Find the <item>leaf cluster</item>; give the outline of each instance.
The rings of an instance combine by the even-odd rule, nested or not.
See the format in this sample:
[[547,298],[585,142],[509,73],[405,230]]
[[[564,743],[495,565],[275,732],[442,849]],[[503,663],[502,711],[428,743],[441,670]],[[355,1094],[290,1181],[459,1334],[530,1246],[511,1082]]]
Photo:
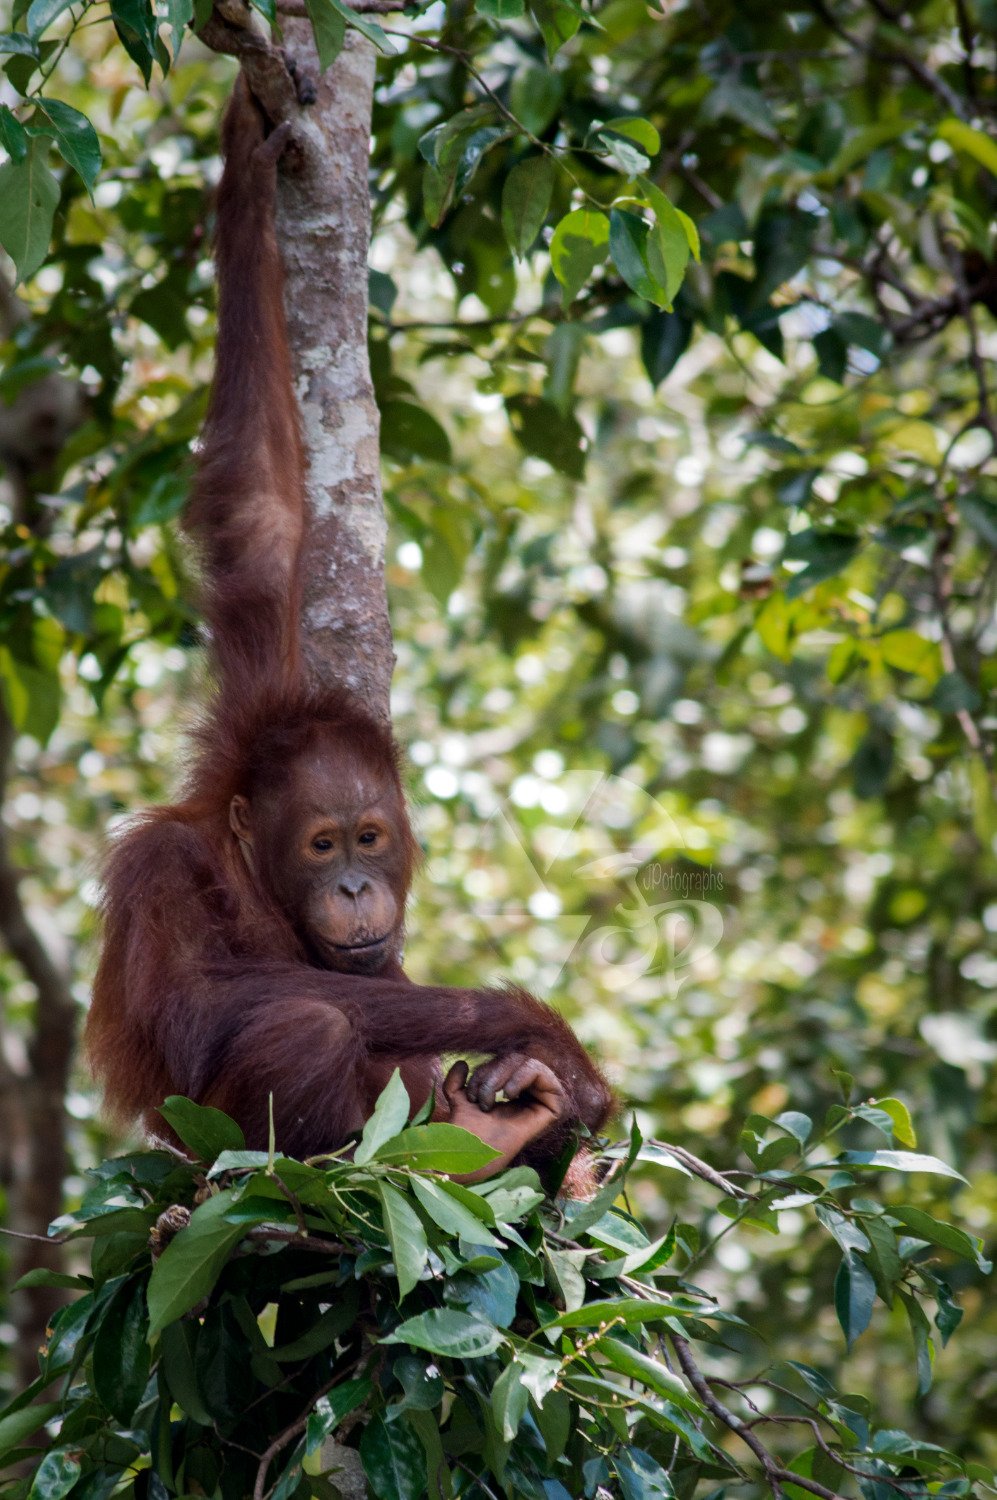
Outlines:
[[[29,1476],[4,1489],[40,1500],[105,1496],[333,1497],[346,1450],[356,1450],[369,1492],[385,1500],[428,1496],[691,1497],[701,1482],[753,1486],[758,1478],[728,1444],[747,1429],[716,1396],[724,1349],[752,1335],[693,1278],[707,1252],[692,1227],[678,1222],[652,1243],[622,1202],[628,1170],[641,1158],[687,1173],[689,1157],[632,1135],[607,1155],[608,1173],[591,1201],[546,1200],[532,1169],[514,1168],[469,1188],[445,1175],[484,1166],[493,1153],[465,1130],[408,1118],[408,1096],[396,1071],[354,1148],[304,1162],[245,1148],[239,1127],[218,1111],[172,1097],[161,1111],[190,1156],[163,1149],[138,1152],[93,1168],[80,1206],[52,1225],[52,1234],[92,1242],[88,1274],[30,1273],[30,1285],[52,1280],[79,1293],[55,1318],[37,1382],[0,1413],[0,1451],[9,1465],[32,1457],[32,1435],[43,1422],[54,1434],[31,1462]],[[956,1172],[935,1158],[905,1150],[827,1152],[839,1129],[858,1120],[910,1142],[911,1123],[895,1099],[837,1108],[819,1133],[800,1112],[747,1120],[743,1144],[754,1165],[751,1191],[716,1176],[730,1221],[779,1229],[779,1213],[807,1204],[843,1249],[834,1301],[849,1344],[866,1328],[876,1294],[909,1310],[921,1381],[930,1379],[931,1342],[921,1296],[935,1296],[943,1342],[960,1320],[935,1258],[940,1252],[983,1262],[978,1241],[912,1205],[885,1204],[868,1195],[871,1172]],[[927,1496],[968,1494],[983,1471],[933,1443],[877,1425],[868,1399],[839,1392],[827,1374],[800,1362],[780,1363],[731,1388],[780,1441],[762,1452],[764,1476],[782,1472],[797,1493]],[[713,1368],[700,1368],[692,1346],[706,1350]],[[791,1432],[808,1440],[783,1451]]]

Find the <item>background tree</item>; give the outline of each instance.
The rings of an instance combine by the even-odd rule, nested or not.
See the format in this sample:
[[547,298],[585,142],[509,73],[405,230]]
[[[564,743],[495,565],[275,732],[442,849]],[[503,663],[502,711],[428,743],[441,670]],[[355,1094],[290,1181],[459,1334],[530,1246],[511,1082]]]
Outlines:
[[[660,16],[629,0],[599,8],[483,3],[385,19],[373,114],[372,372],[382,421],[399,730],[412,745],[413,783],[431,860],[412,919],[414,966],[454,980],[501,966],[552,992],[605,1055],[648,1127],[732,1163],[745,1115],[821,1109],[840,1094],[827,1064],[856,1077],[856,1098],[901,1096],[926,1122],[920,1145],[959,1162],[974,1186],[955,1189],[960,1216],[982,1231],[993,1216],[991,1028],[994,802],[989,757],[996,529],[989,357],[993,350],[994,20],[987,6],[677,7]],[[0,437],[18,486],[17,411],[58,370],[74,403],[26,517],[15,494],[4,578],[3,700],[17,736],[7,820],[35,945],[6,921],[4,1045],[12,1110],[23,1123],[33,1094],[49,1112],[38,1154],[19,1182],[51,1184],[61,1125],[66,1005],[48,1006],[33,954],[63,960],[91,930],[92,854],[105,819],[159,793],[174,751],[193,623],[171,519],[183,502],[186,454],[200,422],[211,332],[207,181],[227,66],[181,35],[188,13],[175,4],[160,36],[152,9],[112,4],[116,40],[100,9],[37,3],[12,12],[1,132],[0,229],[30,314],[8,337]],[[842,1360],[829,1294],[841,1255],[791,1208],[706,1256],[706,1275],[817,1363]],[[971,1268],[952,1270],[977,1321],[921,1406],[924,1431],[985,1450],[988,1316]],[[898,1421],[912,1396],[901,1303],[859,1342],[845,1369],[856,1387],[890,1386]],[[633,1187],[651,1226],[681,1210],[711,1245],[726,1226],[675,1175]],[[67,1094],[71,1154],[86,1162],[105,1147],[84,1088]],[[646,792],[588,801],[577,773],[624,776]],[[15,1227],[38,1228],[52,1208],[20,1190],[7,1195]],[[312,7],[329,57],[348,18],[330,2]],[[722,940],[701,907],[681,929],[672,902],[692,894],[720,914]],[[491,814],[507,809],[532,859]]]

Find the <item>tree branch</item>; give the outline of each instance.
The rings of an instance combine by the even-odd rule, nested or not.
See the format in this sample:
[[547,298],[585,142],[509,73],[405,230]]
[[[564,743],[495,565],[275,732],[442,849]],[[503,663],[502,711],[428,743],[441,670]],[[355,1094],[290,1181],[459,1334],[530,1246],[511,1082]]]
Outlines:
[[969,113],[964,100],[942,79],[928,68],[916,55],[903,46],[894,44],[888,48],[854,35],[836,17],[827,0],[811,0],[812,7],[831,31],[842,39],[854,50],[875,61],[902,66],[928,91],[932,93],[945,105],[946,109],[961,119],[966,119]]
[[300,108],[296,89],[283,56],[256,28],[249,7],[240,0],[216,0],[210,17],[198,34],[201,41],[212,50],[238,58],[253,92],[274,124],[296,119]]
[[841,1496],[812,1480],[780,1466],[750,1428],[715,1396],[708,1381],[695,1362],[688,1342],[679,1334],[673,1332],[669,1335],[682,1370],[706,1407],[716,1419],[742,1440],[759,1461],[769,1487],[777,1500],[783,1496],[782,1483],[788,1483],[808,1491],[824,1500],[844,1500]]

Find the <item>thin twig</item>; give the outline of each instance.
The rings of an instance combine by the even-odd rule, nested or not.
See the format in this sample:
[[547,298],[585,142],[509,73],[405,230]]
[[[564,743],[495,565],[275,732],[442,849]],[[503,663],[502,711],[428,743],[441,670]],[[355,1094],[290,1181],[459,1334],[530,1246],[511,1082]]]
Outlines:
[[406,38],[409,42],[452,57],[462,64],[500,114],[512,125],[518,133],[524,135],[534,146],[553,160],[566,174],[586,199],[601,211],[605,211],[608,206],[589,192],[565,160],[563,154],[537,136],[515,115],[486,81],[465,50],[454,46],[416,35]]
[[294,1212],[298,1228],[298,1237],[307,1237],[308,1231],[303,1207],[300,1200],[284,1182],[276,1172],[270,1172],[270,1176],[284,1195]]
[[788,1483],[808,1491],[824,1500],[845,1500],[837,1492],[830,1490],[811,1479],[781,1467],[749,1427],[715,1396],[708,1381],[694,1360],[689,1343],[679,1334],[671,1332],[669,1336],[684,1374],[708,1410],[726,1427],[743,1441],[759,1461],[767,1484],[777,1500],[783,1496],[782,1483]]
[[[384,14],[403,11],[412,0],[347,0],[350,9],[358,13]],[[303,0],[279,0],[277,7],[278,14],[297,17],[306,17],[309,13]]]
[[965,0],[955,0],[959,31],[964,53],[963,62],[963,75],[967,93],[975,107],[979,107],[979,98],[977,89],[974,62],[974,50],[975,42],[971,20]]
[[812,7],[828,27],[854,50],[875,61],[903,66],[926,90],[934,94],[949,111],[961,119],[966,119],[968,113],[965,102],[944,80],[934,73],[913,53],[901,46],[885,47],[854,35],[838,20],[827,0],[811,0]]
[[658,1147],[674,1157],[689,1169],[692,1173],[730,1197],[741,1200],[753,1200],[756,1196],[730,1182],[727,1177],[683,1147],[658,1140],[652,1140],[648,1143]]
[[47,1245],[60,1245],[67,1242],[70,1237],[69,1233],[56,1236],[48,1236],[25,1231],[19,1231],[0,1225],[0,1234],[9,1237],[25,1241],[31,1241]]
[[290,1244],[303,1250],[326,1255],[351,1255],[355,1253],[347,1245],[308,1234],[302,1235],[299,1231],[264,1224],[254,1227],[248,1231],[244,1239],[256,1243],[274,1241]]
[[807,1405],[795,1393],[786,1391],[775,1382],[764,1381],[737,1382],[717,1377],[705,1377],[712,1387],[719,1387],[734,1391],[755,1415],[752,1419],[744,1424],[748,1429],[767,1423],[778,1424],[803,1424],[809,1427],[816,1442],[823,1452],[843,1469],[861,1479],[872,1481],[882,1480],[890,1486],[906,1494],[908,1489],[904,1482],[891,1476],[876,1474],[858,1468],[848,1462],[828,1444],[819,1426],[820,1421],[830,1421],[819,1413],[815,1415],[765,1413],[746,1393],[745,1385],[764,1385],[788,1395],[791,1399]]
[[[956,674],[959,670],[949,612],[952,590],[953,547],[955,534],[955,519],[949,505],[946,510],[945,523],[940,533],[931,562],[931,570],[935,599],[941,630],[939,646],[943,666],[948,674]],[[981,759],[993,785],[994,774],[987,746],[975,721],[967,708],[956,709],[955,716],[970,747]]]
[[972,301],[961,256],[957,248],[951,247],[947,255],[955,283],[960,310],[967,329],[970,362],[976,380],[978,396],[978,421],[989,433],[992,441],[997,447],[997,428],[992,409],[986,366],[980,348]]
[[339,1371],[322,1386],[312,1394],[306,1407],[299,1417],[280,1432],[260,1457],[253,1493],[254,1500],[263,1500],[265,1492],[266,1476],[271,1462],[291,1440],[306,1428],[308,1420],[318,1400],[332,1389],[352,1370],[353,1366],[346,1370]]

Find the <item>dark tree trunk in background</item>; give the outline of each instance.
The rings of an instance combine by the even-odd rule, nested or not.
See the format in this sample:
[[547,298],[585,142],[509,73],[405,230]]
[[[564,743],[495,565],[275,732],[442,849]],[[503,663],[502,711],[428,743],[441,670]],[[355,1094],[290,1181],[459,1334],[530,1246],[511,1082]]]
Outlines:
[[[76,1033],[76,1011],[68,962],[52,955],[37,932],[21,893],[22,873],[14,857],[7,827],[0,821],[0,942],[34,989],[35,1001],[27,1042],[27,1067],[16,1066],[4,1049],[3,1017],[0,1013],[0,1179],[8,1196],[5,1226],[20,1235],[45,1236],[47,1226],[62,1211],[63,1183],[67,1168],[67,1125],[65,1105]],[[10,406],[0,405],[0,466],[10,489],[14,518],[37,534],[47,531],[54,512],[36,501],[49,467],[84,412],[78,386],[53,375],[28,386]],[[37,1356],[53,1312],[67,1297],[58,1289],[32,1288],[13,1295],[10,1313],[18,1334],[13,1365],[19,1386],[27,1385],[38,1376]],[[34,1268],[61,1268],[62,1247],[39,1239],[14,1239],[4,1244],[11,1263],[11,1282]],[[5,800],[13,774],[14,728],[0,702],[0,804]],[[23,306],[6,285],[0,284],[0,332],[4,337],[27,315]]]

